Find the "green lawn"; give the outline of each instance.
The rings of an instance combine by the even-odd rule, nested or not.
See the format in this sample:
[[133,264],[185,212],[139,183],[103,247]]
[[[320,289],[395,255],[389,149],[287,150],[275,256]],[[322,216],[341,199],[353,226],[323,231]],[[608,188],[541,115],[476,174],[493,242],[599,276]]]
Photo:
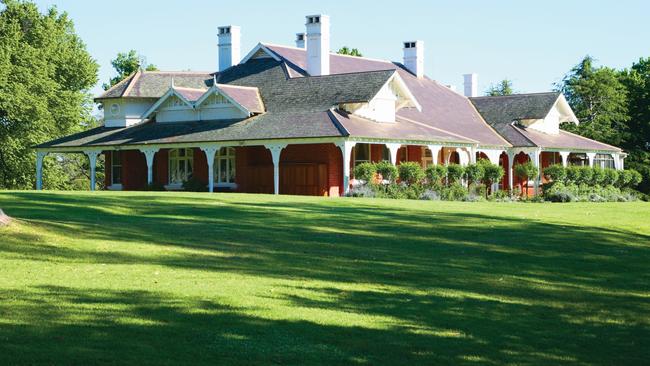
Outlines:
[[650,203],[557,204],[470,203],[321,198],[232,194],[74,192],[70,193],[0,192],[0,207],[17,221],[0,231],[0,365],[9,364],[329,364],[576,364],[642,364],[650,361]]

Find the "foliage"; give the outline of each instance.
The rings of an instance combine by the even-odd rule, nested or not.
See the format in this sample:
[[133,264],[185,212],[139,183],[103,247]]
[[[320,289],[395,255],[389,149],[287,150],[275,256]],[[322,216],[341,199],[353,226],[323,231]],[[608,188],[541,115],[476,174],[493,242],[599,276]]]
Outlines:
[[593,170],[591,167],[587,166],[579,166],[578,168],[577,166],[578,175],[577,179],[576,184],[580,185],[581,184],[591,184],[593,175]]
[[566,182],[571,183],[578,183],[580,179],[581,173],[580,167],[578,166],[568,166],[565,171],[566,171]]
[[613,169],[605,169],[604,172],[604,176],[602,180],[602,184],[606,186],[610,185],[614,185],[618,182],[619,173],[617,170]]
[[201,181],[197,178],[196,177],[192,177],[182,183],[182,189],[186,191],[193,192],[207,192],[208,188],[207,184]]
[[[592,172],[590,183],[590,184],[595,185],[601,185],[603,182],[605,178],[605,170],[600,167],[595,167],[591,168]],[[612,169],[607,169],[610,170]]]
[[[489,160],[483,160],[479,163],[483,168],[483,174],[482,181],[486,187],[491,187],[492,184],[501,180],[505,173],[502,167],[496,164],[491,163]],[[485,197],[488,198],[488,191],[486,188]]]
[[[35,154],[31,147],[43,142],[79,131],[91,124],[91,101],[88,91],[97,81],[98,66],[88,53],[84,44],[75,33],[73,24],[66,13],[60,13],[54,8],[50,8],[43,15],[39,11],[37,5],[32,2],[5,0],[0,14],[0,189],[12,188],[17,189],[33,188],[35,181]],[[44,188],[51,189],[69,188],[74,180],[69,177],[57,160],[50,157],[44,163]]]
[[451,183],[448,187],[444,187],[440,193],[443,200],[452,201],[462,201],[466,200],[469,196],[467,189],[458,183]]
[[449,183],[450,184],[459,183],[462,178],[463,178],[464,174],[464,167],[458,164],[450,164],[448,165],[447,166],[447,176]]
[[514,163],[514,172],[515,176],[519,177],[520,179],[525,180],[525,186],[527,191],[528,187],[528,181],[538,176],[539,170],[530,160],[524,163]]
[[512,85],[512,81],[506,78],[501,81],[495,85],[493,83],[486,92],[486,96],[503,96],[515,94]]
[[370,162],[365,162],[358,165],[354,168],[354,175],[355,179],[360,180],[366,183],[371,183],[373,180],[377,172],[376,165]]
[[548,178],[553,181],[562,181],[566,178],[567,172],[565,168],[562,164],[554,164],[544,168],[543,173]]
[[470,185],[474,183],[482,181],[484,176],[484,164],[480,163],[472,163],[464,166],[464,174],[467,179],[468,188],[469,190]]
[[577,185],[572,183],[568,184],[561,182],[555,182],[554,184],[544,189],[543,196],[545,200],[552,202],[624,202],[633,201],[637,199],[633,193],[622,191],[618,188],[610,185],[606,186],[592,185],[585,184]]
[[430,185],[437,185],[442,184],[443,180],[447,177],[447,167],[444,165],[438,164],[428,167],[425,171],[425,175],[427,180]]
[[342,46],[337,52],[337,54],[348,55],[350,56],[363,57],[363,56],[360,51],[356,48],[354,48],[350,49],[350,48],[346,46]]
[[587,56],[567,74],[558,88],[564,94],[580,122],[578,125],[572,124],[564,124],[562,128],[590,138],[614,145],[620,145],[625,138],[628,131],[626,123],[629,121],[627,91],[621,80],[620,72],[608,67],[594,67],[594,58]]
[[383,180],[393,183],[397,180],[398,174],[398,169],[390,162],[386,160],[375,163],[376,173],[380,174]]
[[375,190],[370,186],[372,185],[365,184],[363,185],[358,185],[351,188],[346,195],[348,197],[359,197],[372,198],[376,196],[375,194]]
[[398,167],[400,180],[408,185],[412,185],[418,183],[424,179],[425,175],[424,171],[419,163],[415,162],[402,162]]
[[116,58],[110,61],[117,74],[118,75],[110,79],[109,83],[103,83],[103,89],[106,90],[123,80],[141,68],[147,71],[153,71],[158,70],[156,66],[152,64],[148,64],[145,57],[138,54],[134,49],[124,53],[118,53]]

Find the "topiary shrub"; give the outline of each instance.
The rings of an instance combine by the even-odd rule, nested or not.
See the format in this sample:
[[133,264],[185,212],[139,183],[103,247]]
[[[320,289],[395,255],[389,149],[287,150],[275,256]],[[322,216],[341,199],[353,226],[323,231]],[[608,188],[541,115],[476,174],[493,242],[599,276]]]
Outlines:
[[454,183],[446,187],[441,190],[441,196],[443,200],[452,201],[462,201],[466,200],[469,195],[467,191],[463,186],[458,183]]
[[368,162],[365,162],[358,165],[354,168],[354,178],[362,181],[365,183],[371,183],[375,177],[376,171],[376,164]]
[[627,187],[631,188],[635,188],[642,182],[643,178],[643,176],[637,171],[633,169],[629,169],[628,171],[630,176],[629,183],[628,181]]
[[433,186],[442,184],[444,180],[447,176],[447,167],[443,165],[437,165],[428,167],[425,171],[425,176],[429,185]]
[[530,161],[523,163],[516,163],[514,166],[514,174],[521,179],[525,181],[526,192],[528,192],[528,181],[535,178],[539,174],[539,169]]
[[471,184],[482,181],[484,174],[484,163],[483,162],[488,160],[481,160],[479,163],[469,164],[464,168],[464,174],[467,180],[468,191],[470,188]]
[[193,177],[182,183],[182,189],[186,191],[193,192],[207,192],[208,190],[208,185]]
[[580,168],[579,166],[570,166],[565,169],[566,175],[564,183],[567,184],[577,184],[580,178],[581,173]]
[[502,167],[496,164],[491,163],[487,160],[482,160],[481,165],[482,165],[483,173],[482,182],[486,187],[485,196],[487,200],[488,194],[491,188],[490,187],[495,183],[501,180],[505,173]]
[[576,184],[580,185],[583,184],[591,184],[593,175],[593,170],[591,167],[587,166],[579,166],[578,169],[579,175]]
[[547,167],[543,170],[543,174],[549,179],[554,182],[563,182],[565,179],[567,174],[566,170],[564,166],[560,164],[555,164]]
[[387,181],[393,183],[397,180],[398,174],[398,169],[391,162],[387,161],[379,161],[381,162],[375,163],[376,173],[381,175],[382,179]]
[[456,164],[449,164],[447,167],[447,176],[449,185],[451,185],[457,183],[462,179],[464,174],[464,170],[463,166]]
[[424,171],[419,163],[415,162],[402,162],[398,168],[400,181],[410,185],[418,184],[424,179],[425,175]]

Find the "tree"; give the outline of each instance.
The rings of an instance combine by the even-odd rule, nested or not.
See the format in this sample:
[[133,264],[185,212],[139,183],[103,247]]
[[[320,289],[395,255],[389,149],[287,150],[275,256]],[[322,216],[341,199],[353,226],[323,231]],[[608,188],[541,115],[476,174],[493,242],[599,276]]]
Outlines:
[[486,92],[486,96],[502,96],[515,94],[512,87],[512,81],[506,78],[496,84],[491,85]]
[[[54,7],[41,14],[34,2],[14,0],[1,0],[4,7],[0,13],[0,189],[24,189],[33,187],[35,180],[35,154],[31,146],[79,131],[90,123],[92,103],[88,91],[97,81],[98,66],[88,53],[85,45],[75,33],[73,24],[65,12],[59,13]],[[55,159],[46,159],[44,166],[45,183],[47,188],[62,188],[54,183],[65,184],[66,173]]]
[[485,159],[480,161],[480,165],[482,166],[483,170],[483,174],[482,181],[486,186],[486,198],[488,198],[488,191],[491,191],[492,184],[501,180],[505,173],[503,168],[497,164],[492,164],[489,160]]
[[484,173],[484,169],[483,165],[478,163],[468,164],[465,168],[464,172],[467,179],[467,181],[468,193],[472,184],[481,181],[483,178]]
[[356,48],[353,48],[351,49],[346,46],[342,46],[337,52],[337,54],[347,55],[359,57],[363,57],[363,56],[360,51]]
[[539,172],[538,168],[530,161],[525,162],[527,163],[516,163],[514,166],[514,174],[521,179],[525,181],[525,189],[526,195],[528,192],[528,181],[532,178],[537,176]]
[[116,58],[110,62],[117,73],[117,76],[111,78],[108,84],[104,83],[103,86],[104,90],[107,90],[114,85],[118,83],[141,68],[147,71],[154,71],[158,70],[156,66],[152,64],[148,64],[145,57],[138,54],[135,50],[131,50],[125,53],[118,53]]
[[622,72],[606,67],[594,67],[594,58],[587,56],[570,71],[558,86],[558,90],[564,94],[580,122],[577,126],[573,124],[563,124],[562,128],[599,141],[614,145],[620,145],[626,138],[628,115],[628,93],[624,85],[621,81]]

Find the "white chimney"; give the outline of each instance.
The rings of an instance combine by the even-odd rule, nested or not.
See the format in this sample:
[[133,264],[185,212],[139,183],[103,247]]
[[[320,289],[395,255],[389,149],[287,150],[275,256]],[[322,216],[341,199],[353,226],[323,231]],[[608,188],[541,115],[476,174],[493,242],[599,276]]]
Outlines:
[[478,95],[478,74],[474,73],[470,73],[472,74],[464,74],[464,95],[467,97],[477,97]]
[[222,71],[230,67],[238,64],[241,58],[241,30],[239,26],[228,25],[230,26],[226,26],[218,27],[218,38],[219,60],[219,71]]
[[420,40],[416,41],[410,41],[404,42],[403,55],[404,66],[411,72],[417,76],[418,78],[422,78],[424,75],[424,42]]
[[296,33],[296,41],[295,39],[296,47],[299,48],[305,48],[305,42],[306,34],[304,33]]
[[329,16],[325,15],[311,15],[306,17],[306,28],[307,70],[308,74],[312,76],[329,75],[330,71],[330,23]]

